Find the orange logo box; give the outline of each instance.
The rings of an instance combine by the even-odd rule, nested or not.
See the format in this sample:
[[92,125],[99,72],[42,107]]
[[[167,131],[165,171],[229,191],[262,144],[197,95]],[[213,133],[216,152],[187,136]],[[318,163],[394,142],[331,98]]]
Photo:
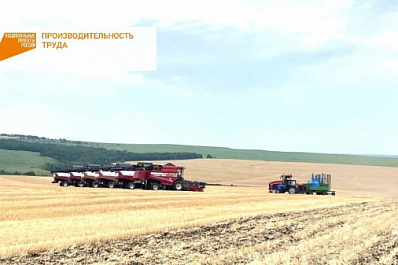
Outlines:
[[4,34],[0,43],[0,61],[1,61],[14,56],[36,48],[36,33],[4,33]]

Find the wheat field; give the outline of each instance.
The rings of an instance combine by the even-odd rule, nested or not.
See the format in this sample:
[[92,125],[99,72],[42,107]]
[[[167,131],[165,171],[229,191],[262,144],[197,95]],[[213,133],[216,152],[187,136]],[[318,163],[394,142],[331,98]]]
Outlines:
[[[241,260],[241,264],[277,264],[286,263],[297,264],[308,263],[315,264],[320,255],[326,256],[319,263],[343,264],[367,261],[366,251],[386,246],[388,250],[379,255],[387,265],[397,261],[398,242],[389,240],[397,237],[398,229],[397,224],[398,208],[393,186],[398,187],[396,178],[398,169],[378,167],[254,161],[205,159],[178,161],[174,164],[186,166],[186,179],[225,184],[229,186],[207,186],[205,192],[187,192],[64,187],[51,183],[52,179],[46,177],[0,176],[0,263],[19,264],[41,263],[54,264],[86,263],[91,264],[130,264],[133,260],[139,264],[176,264],[189,263],[218,264]],[[301,182],[307,181],[311,173],[332,173],[336,196],[268,194],[267,181],[275,180],[283,173],[292,173]],[[125,240],[138,240],[133,245],[138,249],[126,248]],[[195,234],[198,229],[205,231],[197,235],[194,241],[185,235]],[[85,259],[81,261],[82,252],[89,253],[96,249],[95,255],[84,255]],[[161,258],[154,258],[151,250],[161,253]],[[390,182],[389,188],[382,190],[384,180]],[[276,231],[278,236],[263,237]],[[103,253],[106,246],[112,249]],[[209,245],[215,248],[206,252]],[[322,247],[307,251],[317,245]],[[167,233],[167,242],[162,236]],[[142,240],[152,242],[143,244]],[[211,242],[220,242],[213,246]]]

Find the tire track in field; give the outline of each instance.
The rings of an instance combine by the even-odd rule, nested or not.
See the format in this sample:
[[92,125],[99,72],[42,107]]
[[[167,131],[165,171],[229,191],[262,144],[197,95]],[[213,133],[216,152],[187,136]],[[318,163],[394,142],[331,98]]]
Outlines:
[[[245,264],[253,260],[250,255],[235,256],[230,254],[241,249],[248,248],[266,243],[268,244],[267,253],[272,253],[283,250],[288,246],[299,243],[309,238],[328,233],[337,227],[340,227],[347,223],[352,223],[361,216],[374,217],[380,213],[391,210],[395,205],[385,202],[371,202],[367,203],[354,203],[342,206],[268,215],[260,215],[248,218],[244,218],[193,228],[115,240],[98,244],[71,247],[67,249],[58,251],[48,251],[0,260],[0,264],[90,264],[94,263],[105,264],[182,264],[196,262],[207,264],[213,263],[220,256],[219,262],[223,264]],[[307,237],[299,237],[302,232],[306,233]],[[316,229],[318,225],[323,225],[322,229]],[[233,260],[228,258],[233,256]]]
[[398,238],[396,234],[395,235],[390,231],[379,233],[378,237],[378,241],[376,242],[351,263],[354,264],[380,264],[381,260],[390,256],[392,260],[390,264],[398,264]]
[[[296,233],[287,234],[269,244],[264,247],[264,243],[256,246],[250,250],[253,252],[258,252],[262,255],[267,255],[275,253],[282,253],[291,247],[296,246],[314,238],[326,235],[346,225],[350,226],[362,218],[377,218],[381,213],[393,211],[398,208],[397,202],[392,203],[378,202],[376,203],[357,203],[346,206],[327,208],[317,210],[305,211],[304,214],[308,214],[313,216],[313,219],[307,220],[307,223],[303,223],[304,229],[294,232]],[[258,260],[258,253],[252,253],[240,256],[232,253],[219,260],[221,264],[245,264],[250,263],[253,259]],[[214,257],[209,261],[205,261],[204,264],[214,264]],[[301,264],[301,262],[293,262],[293,264]],[[318,264],[325,264],[323,261]],[[297,218],[292,220],[296,222]]]

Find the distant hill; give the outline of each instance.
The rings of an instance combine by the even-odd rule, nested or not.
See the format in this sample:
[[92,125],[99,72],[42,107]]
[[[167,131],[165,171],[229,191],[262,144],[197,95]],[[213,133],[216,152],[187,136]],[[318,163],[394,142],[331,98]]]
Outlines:
[[311,153],[299,152],[284,152],[260,150],[242,149],[236,149],[221,147],[193,146],[185,145],[150,144],[123,144],[101,143],[89,143],[88,146],[92,146],[101,147],[109,149],[142,152],[163,152],[167,150],[170,152],[192,152],[202,154],[204,158],[209,155],[214,158],[227,159],[259,160],[266,161],[297,162],[320,163],[342,164],[361,165],[383,166],[390,167],[398,167],[398,158],[389,157],[335,154]]
[[[39,170],[47,172],[54,170],[65,168],[69,168],[73,165],[85,165],[90,164],[109,165],[112,163],[136,160],[144,161],[157,160],[193,159],[202,158],[201,154],[189,152],[144,152],[140,153],[123,150],[108,149],[101,147],[95,147],[71,142],[64,140],[60,140],[26,137],[20,135],[16,136],[0,135],[0,174],[15,174],[28,173],[32,175],[37,173],[42,174]],[[32,171],[22,172],[29,165]],[[37,161],[43,161],[40,165]],[[40,160],[37,158],[47,158]],[[24,157],[23,161],[20,159]]]
[[40,153],[21,151],[8,150],[0,149],[0,174],[15,174],[32,175],[32,171],[36,175],[49,175],[49,171],[44,169],[42,167],[51,163],[56,163],[57,161],[48,157],[40,156]]
[[[72,141],[64,139],[50,139],[45,137],[3,134],[0,134],[0,150],[8,149],[7,157],[12,160],[11,154],[17,158],[21,154],[13,149],[7,148],[2,145],[2,141],[6,141],[13,140],[28,144],[29,148],[23,146],[22,151],[30,151],[33,155],[47,158],[46,163],[40,166],[35,165],[35,167],[40,169],[40,175],[43,169],[48,170],[52,168],[74,163],[94,163],[101,164],[113,162],[119,162],[131,160],[147,160],[145,161],[202,158],[254,160],[290,162],[321,163],[377,166],[392,167],[398,167],[398,158],[393,156],[367,155],[328,154],[316,153],[292,152],[283,152],[260,150],[240,149],[236,149],[221,147],[178,145],[160,144],[126,144],[104,143],[81,141]],[[8,170],[19,171],[17,163],[15,167]],[[0,170],[3,170],[1,161],[2,157],[0,155]]]

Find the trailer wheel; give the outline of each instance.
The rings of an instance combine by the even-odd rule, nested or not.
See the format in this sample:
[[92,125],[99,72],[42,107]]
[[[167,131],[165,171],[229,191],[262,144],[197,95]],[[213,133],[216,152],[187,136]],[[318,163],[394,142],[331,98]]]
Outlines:
[[152,182],[150,186],[152,190],[159,190],[160,187],[158,183],[154,182],[153,183]]
[[135,189],[135,184],[132,182],[128,182],[125,187],[128,189]]
[[114,188],[115,186],[115,182],[111,181],[112,182],[108,182],[107,185],[108,188]]
[[91,184],[92,187],[94,188],[98,188],[99,187],[99,183],[95,181],[94,180]]
[[173,185],[173,189],[179,191],[181,191],[183,187],[182,183],[180,181],[176,181]]
[[296,189],[292,187],[290,189],[289,187],[288,193],[291,194],[295,194],[296,193]]
[[60,186],[65,187],[69,186],[68,185],[67,181],[61,181],[60,184]]

